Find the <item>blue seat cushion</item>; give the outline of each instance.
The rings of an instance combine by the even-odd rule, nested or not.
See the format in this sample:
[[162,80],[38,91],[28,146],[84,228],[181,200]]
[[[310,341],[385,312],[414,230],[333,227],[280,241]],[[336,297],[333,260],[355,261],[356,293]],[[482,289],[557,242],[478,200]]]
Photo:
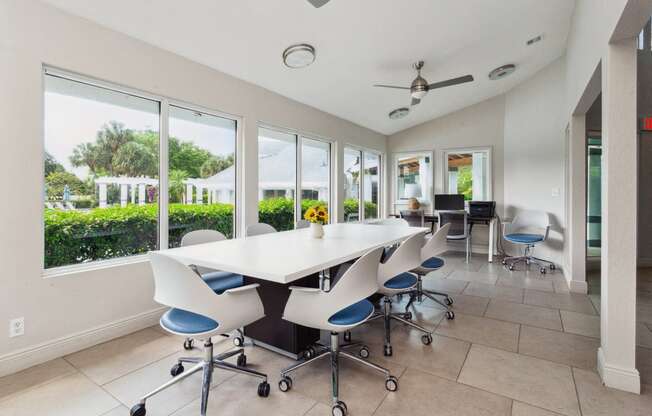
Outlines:
[[417,277],[410,273],[405,272],[400,274],[385,282],[384,287],[391,289],[407,289],[413,287],[417,282]]
[[373,304],[365,299],[341,310],[330,317],[328,321],[331,325],[353,325],[363,321],[371,315],[374,309]]
[[544,237],[543,235],[537,234],[518,233],[509,234],[505,235],[505,239],[511,242],[523,244],[530,244],[543,241]]
[[204,316],[180,309],[172,308],[161,317],[160,324],[167,329],[174,332],[186,334],[197,334],[202,333],[216,329],[219,325],[219,323],[210,318]]
[[421,267],[428,269],[436,269],[441,268],[444,264],[444,260],[440,258],[436,257],[432,257],[422,262]]
[[202,275],[202,277],[209,287],[218,294],[221,294],[225,291],[229,289],[240,287],[244,285],[244,280],[242,275],[235,274],[227,272],[219,271],[211,272]]

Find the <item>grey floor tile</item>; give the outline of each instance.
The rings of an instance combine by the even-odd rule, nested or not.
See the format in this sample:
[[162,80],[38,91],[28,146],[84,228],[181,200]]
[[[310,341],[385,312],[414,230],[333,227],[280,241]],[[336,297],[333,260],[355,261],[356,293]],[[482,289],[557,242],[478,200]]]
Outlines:
[[573,368],[573,372],[583,416],[649,416],[652,412],[652,391],[644,388],[641,395],[634,394],[608,388],[603,385],[599,376],[596,372]]
[[586,295],[574,294],[553,293],[534,290],[525,290],[524,303],[532,305],[564,310],[592,315],[595,311],[590,300]]
[[506,321],[561,331],[562,329],[561,320],[559,310],[498,300],[493,299],[490,303],[485,314],[486,317]]
[[7,376],[0,378],[0,401],[13,394],[50,382],[54,380],[76,372],[78,371],[63,359],[56,359],[47,362]]
[[490,284],[475,282],[470,282],[463,292],[463,294],[483,297],[488,298],[505,300],[519,303],[523,303],[523,294],[524,290],[520,288],[502,286],[498,286],[494,284]]
[[442,320],[436,331],[436,333],[453,338],[486,345],[511,351],[517,351],[518,343],[519,325],[517,324],[464,314],[456,314],[455,320]]
[[497,281],[497,276],[485,273],[455,269],[457,270],[454,271],[446,277],[448,279],[465,281],[470,282],[478,282],[482,283],[493,284]]
[[536,407],[520,402],[514,400],[512,408],[512,416],[558,416],[561,414],[556,413]]
[[530,289],[550,292],[554,292],[552,280],[545,276],[537,277],[525,277],[522,275],[508,275],[506,276],[500,276],[497,280],[496,284],[500,286],[519,287],[517,288]]
[[597,363],[597,350],[600,345],[600,341],[596,339],[579,335],[522,325],[519,340],[519,354],[532,356],[580,368],[595,370]]

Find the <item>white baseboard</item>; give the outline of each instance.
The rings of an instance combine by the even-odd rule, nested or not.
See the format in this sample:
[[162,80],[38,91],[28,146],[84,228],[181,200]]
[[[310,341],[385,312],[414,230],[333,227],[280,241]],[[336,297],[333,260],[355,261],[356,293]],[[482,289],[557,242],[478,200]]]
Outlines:
[[134,332],[157,324],[166,307],[145,312],[123,319],[56,339],[32,346],[0,356],[0,377],[17,372],[22,370],[81,350]]
[[586,281],[571,280],[569,283],[569,290],[574,293],[587,294],[588,292],[588,285]]
[[598,371],[605,386],[637,394],[640,394],[640,376],[638,370],[634,368],[626,368],[610,365],[604,361],[604,354],[601,346],[598,350]]

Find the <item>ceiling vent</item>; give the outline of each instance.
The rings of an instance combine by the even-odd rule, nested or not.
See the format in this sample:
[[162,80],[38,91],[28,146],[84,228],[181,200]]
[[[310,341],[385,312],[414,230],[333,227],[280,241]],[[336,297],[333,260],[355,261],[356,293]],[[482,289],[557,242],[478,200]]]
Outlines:
[[296,44],[290,46],[284,50],[283,55],[282,55],[285,66],[294,69],[304,68],[312,64],[315,60],[316,55],[314,47],[308,44]]
[[513,64],[507,64],[502,66],[501,66],[493,70],[489,73],[489,79],[492,80],[498,80],[504,78],[509,75],[513,73],[516,69],[516,66]]
[[392,111],[388,114],[390,119],[395,120],[401,119],[405,117],[409,114],[409,110],[410,111],[408,107],[402,107]]

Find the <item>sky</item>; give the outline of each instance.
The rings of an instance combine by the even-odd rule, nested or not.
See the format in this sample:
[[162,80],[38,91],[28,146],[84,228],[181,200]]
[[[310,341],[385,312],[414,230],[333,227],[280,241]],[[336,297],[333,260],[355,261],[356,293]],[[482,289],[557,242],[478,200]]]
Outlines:
[[[139,105],[123,106],[86,98],[46,91],[45,96],[45,150],[68,170],[84,180],[88,175],[88,169],[84,167],[72,168],[69,158],[73,150],[78,144],[95,141],[96,135],[103,125],[113,120],[121,122],[128,128],[134,130],[159,130],[158,103],[135,97],[128,97],[131,101],[140,99]],[[227,122],[223,119],[204,114],[200,117],[193,112],[183,109],[176,111],[177,117],[170,116],[170,135],[185,141],[190,141],[216,155],[226,155],[234,153],[236,140],[235,129],[235,122]],[[116,101],[120,99],[123,94],[116,94]]]

